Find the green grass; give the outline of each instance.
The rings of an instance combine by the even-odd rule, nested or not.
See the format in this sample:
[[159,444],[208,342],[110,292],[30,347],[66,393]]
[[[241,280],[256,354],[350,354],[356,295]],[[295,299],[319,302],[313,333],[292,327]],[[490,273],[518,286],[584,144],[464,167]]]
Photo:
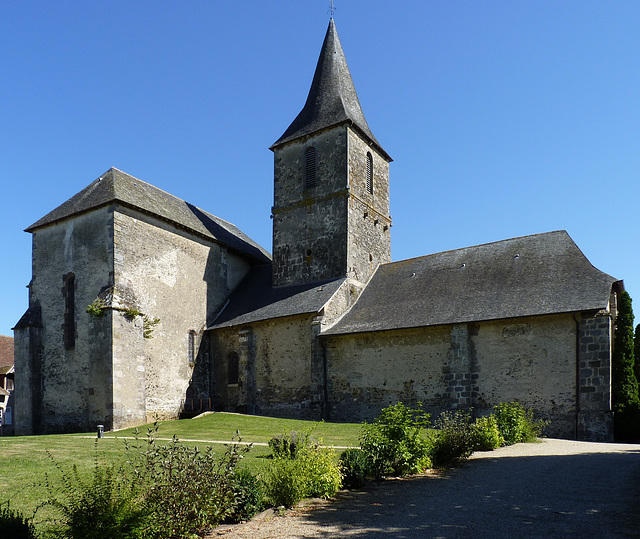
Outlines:
[[[48,476],[53,483],[60,480],[60,473],[56,468],[55,463],[69,472],[74,464],[82,474],[92,472],[96,459],[114,463],[126,457],[123,438],[134,436],[134,428],[112,433],[106,433],[103,439],[95,440],[96,433],[0,438],[0,453],[2,457],[0,471],[0,502],[10,499],[12,508],[23,511],[29,517],[47,497],[45,482]],[[212,441],[229,441],[238,429],[243,442],[267,443],[270,438],[289,431],[307,432],[312,429],[312,436],[329,446],[359,446],[358,438],[361,428],[360,424],[313,422],[222,413],[213,413],[194,419],[161,422],[156,437],[170,439],[175,435],[181,440],[195,440],[188,445],[206,445]],[[268,462],[264,457],[270,453],[269,447],[255,445],[240,465],[257,473]],[[149,425],[139,427],[140,439],[145,439]],[[224,452],[224,444],[215,444],[216,451]],[[39,516],[46,519],[46,513],[39,512]],[[54,462],[47,452],[53,456]]]

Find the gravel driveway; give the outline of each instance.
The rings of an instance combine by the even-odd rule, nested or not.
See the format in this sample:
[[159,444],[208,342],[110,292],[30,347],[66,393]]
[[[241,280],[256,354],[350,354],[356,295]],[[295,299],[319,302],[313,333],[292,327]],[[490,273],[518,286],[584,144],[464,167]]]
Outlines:
[[547,439],[540,443],[516,445],[484,453],[477,453],[465,464],[448,472],[370,483],[361,491],[342,491],[333,501],[312,500],[278,517],[271,510],[244,524],[217,528],[209,537],[242,538],[325,538],[329,537],[406,538],[501,538],[581,536],[587,538],[640,537],[640,446],[627,444],[605,444]]

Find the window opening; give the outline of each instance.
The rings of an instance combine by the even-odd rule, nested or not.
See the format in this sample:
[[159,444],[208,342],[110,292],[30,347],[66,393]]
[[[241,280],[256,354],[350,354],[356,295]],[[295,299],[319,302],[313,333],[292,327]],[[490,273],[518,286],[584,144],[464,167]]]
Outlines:
[[239,355],[235,352],[231,352],[228,357],[228,367],[227,376],[229,385],[237,385],[239,381]]
[[191,330],[188,335],[188,361],[190,366],[194,366],[196,357],[195,348],[196,334],[194,330]]
[[76,328],[75,323],[75,276],[73,273],[69,273],[63,276],[63,293],[65,301],[65,305],[63,331],[63,340],[66,349],[73,349],[75,346]]
[[311,146],[305,149],[305,189],[310,189],[316,187],[316,171],[317,167],[316,162],[316,151],[315,147]]
[[367,191],[371,194],[373,194],[373,159],[371,153],[367,151],[366,162],[366,185]]

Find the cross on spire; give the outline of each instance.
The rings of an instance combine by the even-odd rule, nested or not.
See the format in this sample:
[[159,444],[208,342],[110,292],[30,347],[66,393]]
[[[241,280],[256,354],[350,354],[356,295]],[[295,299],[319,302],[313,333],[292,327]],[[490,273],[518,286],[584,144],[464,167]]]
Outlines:
[[334,4],[334,0],[330,0],[330,16],[332,20],[334,15],[335,9]]

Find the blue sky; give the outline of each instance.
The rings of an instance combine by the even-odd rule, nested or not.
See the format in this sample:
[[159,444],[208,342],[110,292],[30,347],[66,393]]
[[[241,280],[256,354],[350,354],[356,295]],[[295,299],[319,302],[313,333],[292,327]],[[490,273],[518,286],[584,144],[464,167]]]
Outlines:
[[[640,1],[509,1],[336,0],[335,20],[364,113],[375,136],[394,159],[391,168],[392,258],[398,260],[517,236],[566,229],[593,265],[625,282],[627,291],[640,302],[640,246]],[[22,230],[93,181],[112,165],[236,224],[270,251],[273,159],[268,147],[277,140],[304,104],[329,18],[329,0],[189,1],[4,1],[0,5],[0,334],[8,335],[27,307],[27,285],[31,277],[31,238]]]

